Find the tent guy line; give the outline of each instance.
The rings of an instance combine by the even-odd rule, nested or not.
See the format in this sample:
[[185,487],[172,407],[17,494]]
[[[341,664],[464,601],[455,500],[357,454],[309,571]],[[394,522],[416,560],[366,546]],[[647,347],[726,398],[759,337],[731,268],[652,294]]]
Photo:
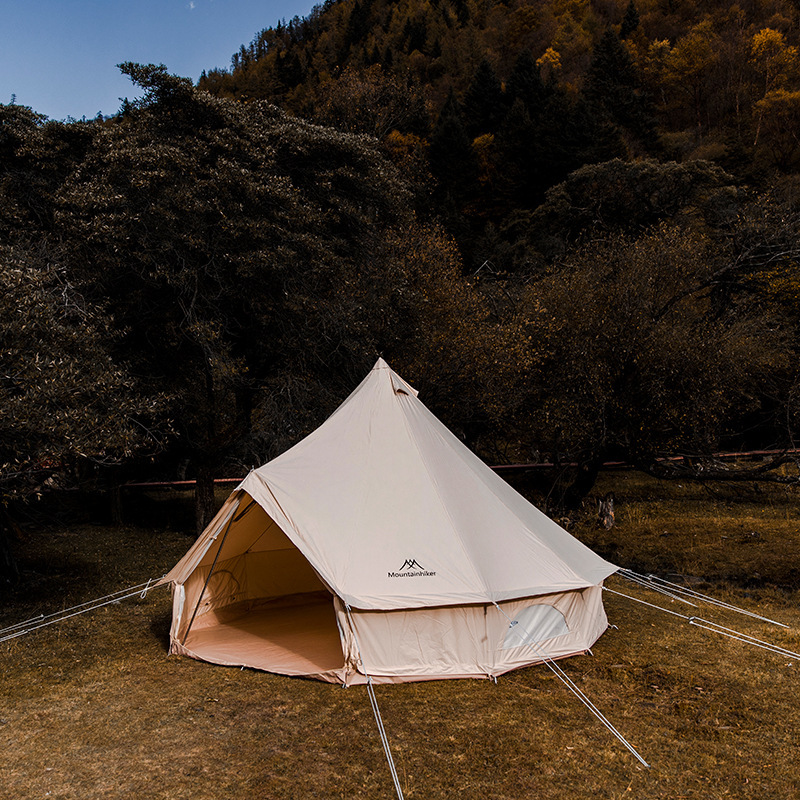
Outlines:
[[[649,764],[587,696],[556,662],[543,653],[540,653],[543,662],[555,675],[580,701],[635,757],[644,767],[651,768]],[[512,620],[505,612],[500,605],[496,603],[492,603],[502,615],[508,620],[510,629],[518,624],[518,620]],[[532,645],[534,649],[538,651],[536,646]]]
[[151,589],[159,586],[158,579],[149,579],[149,580],[90,601],[85,602],[63,610],[46,615],[42,614],[0,630],[0,643],[31,633],[40,629],[106,606],[138,596],[143,599]]
[[640,604],[679,618],[694,626],[741,642],[762,649],[796,660],[800,660],[800,654],[775,644],[697,616],[690,616],[677,612],[610,588],[603,585],[604,591],[627,599]]
[[[623,577],[636,582],[652,590],[674,597],[673,592],[700,600],[707,603],[784,628],[789,629],[788,625],[763,616],[717,599],[713,597],[669,581],[653,574],[644,575],[625,568],[620,568],[617,574]],[[684,599],[680,601],[692,606],[696,605]],[[665,585],[669,590],[665,589]]]
[[612,734],[646,769],[651,766],[609,720],[605,716],[590,699],[555,661],[543,655],[543,661],[548,667],[567,687]]
[[674,600],[696,608],[698,608],[696,604],[678,595],[664,589],[658,589],[653,587],[649,582],[634,575],[623,574],[621,569],[617,574],[625,578],[631,582],[644,588],[650,589],[666,596]]

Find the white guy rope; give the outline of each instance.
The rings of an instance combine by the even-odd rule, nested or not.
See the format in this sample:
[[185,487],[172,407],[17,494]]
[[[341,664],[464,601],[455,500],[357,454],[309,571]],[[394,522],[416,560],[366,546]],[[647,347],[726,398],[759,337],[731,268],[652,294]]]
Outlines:
[[651,590],[667,596],[682,603],[689,605],[696,608],[698,606],[678,594],[668,590],[654,583],[647,578],[639,575],[628,570],[622,569],[618,571],[619,576],[631,582]]
[[[140,584],[132,590],[121,590],[128,593],[115,593],[93,601],[89,601],[62,612],[58,612],[47,616],[29,627],[13,626],[6,631],[15,628],[12,632],[0,637],[0,643],[28,634],[40,629],[120,601],[136,596],[142,596],[141,587],[146,584]],[[33,617],[34,621],[38,619]]]
[[603,585],[602,590],[629,599],[644,605],[678,617],[688,621],[690,617],[681,613],[673,611],[624,593],[617,591]]
[[652,582],[669,586],[672,591],[691,597],[728,610],[734,611],[738,613],[788,629],[790,626],[747,610],[717,599],[713,597],[679,585],[652,574],[646,576],[635,573],[629,570],[620,570],[621,573],[631,573],[641,579],[645,579]]
[[148,590],[147,588],[152,581],[152,578],[146,582],[117,591],[105,596],[84,602],[75,606],[45,615],[41,614],[28,619],[0,629],[0,636],[14,629],[62,615],[66,614],[72,611],[116,596],[122,594],[140,589],[145,586],[144,593]]
[[800,654],[766,641],[757,638],[747,634],[728,628],[717,623],[693,616],[689,621],[690,624],[759,648],[767,650],[776,654],[797,660],[800,660]]
[[371,678],[367,671],[352,618],[350,605],[345,602],[345,608],[356,645],[360,662],[367,681],[367,690],[373,712],[394,785],[398,800],[404,800],[402,789],[391,751],[387,735],[383,723]]
[[[556,662],[540,650],[535,644],[531,643],[531,647],[551,670],[567,687],[614,736],[619,741],[626,747],[643,766],[649,768],[650,766],[638,752],[625,738]],[[510,618],[497,603],[492,601],[496,608],[508,619]],[[509,628],[517,622],[509,620]]]
[[692,625],[736,640],[789,658],[800,660],[800,654],[766,641],[757,638],[750,635],[721,625],[697,616],[688,616],[609,588],[604,586],[603,590],[652,608],[680,618]]
[[16,628],[24,627],[25,626],[37,622],[46,618],[45,615],[40,613],[39,615],[0,629],[0,636]]

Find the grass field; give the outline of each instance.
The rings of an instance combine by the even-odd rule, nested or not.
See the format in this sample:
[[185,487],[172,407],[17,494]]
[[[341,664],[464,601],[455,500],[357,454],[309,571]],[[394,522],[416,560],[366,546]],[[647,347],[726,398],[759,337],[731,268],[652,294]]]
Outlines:
[[[612,627],[597,643],[594,654],[565,660],[560,664],[650,762],[651,769],[642,768],[543,666],[522,670],[493,682],[463,680],[380,686],[376,690],[406,797],[430,800],[632,798],[800,798],[800,663],[698,630],[660,612],[609,594],[605,602]],[[0,645],[0,798],[231,798],[392,798],[393,789],[365,691],[223,667],[166,655],[170,610],[169,594],[162,588],[142,598],[117,604]],[[713,494],[696,486],[657,483],[626,472],[604,474],[599,492],[613,489],[618,499],[617,526],[608,532],[597,529],[589,513],[570,524],[574,534],[620,565],[707,580],[694,586],[791,625],[791,631],[708,610],[708,616],[798,652],[800,645],[800,494],[770,487],[715,488]],[[163,574],[192,543],[186,533],[150,526],[114,528],[82,524],[60,527],[30,524],[19,547],[25,584],[3,600],[1,623],[9,624]],[[608,585],[644,598],[646,594],[613,577]]]

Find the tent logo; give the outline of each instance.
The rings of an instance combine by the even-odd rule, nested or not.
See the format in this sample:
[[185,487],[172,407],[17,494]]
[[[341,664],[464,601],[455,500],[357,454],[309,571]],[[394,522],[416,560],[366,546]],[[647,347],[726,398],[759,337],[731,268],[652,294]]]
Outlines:
[[414,558],[407,558],[404,562],[399,571],[390,571],[386,574],[389,578],[410,577],[426,577],[435,576],[437,572],[425,570]]

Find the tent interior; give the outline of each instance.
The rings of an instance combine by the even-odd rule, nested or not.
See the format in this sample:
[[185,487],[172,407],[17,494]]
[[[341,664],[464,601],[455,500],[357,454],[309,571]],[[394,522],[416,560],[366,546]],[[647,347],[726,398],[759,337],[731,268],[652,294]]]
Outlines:
[[217,664],[242,665],[287,675],[324,675],[344,668],[344,657],[331,593],[301,553],[260,505],[240,489],[228,502],[234,504],[233,517],[220,531],[221,546],[212,544],[185,585],[184,612],[176,634],[185,653]]

